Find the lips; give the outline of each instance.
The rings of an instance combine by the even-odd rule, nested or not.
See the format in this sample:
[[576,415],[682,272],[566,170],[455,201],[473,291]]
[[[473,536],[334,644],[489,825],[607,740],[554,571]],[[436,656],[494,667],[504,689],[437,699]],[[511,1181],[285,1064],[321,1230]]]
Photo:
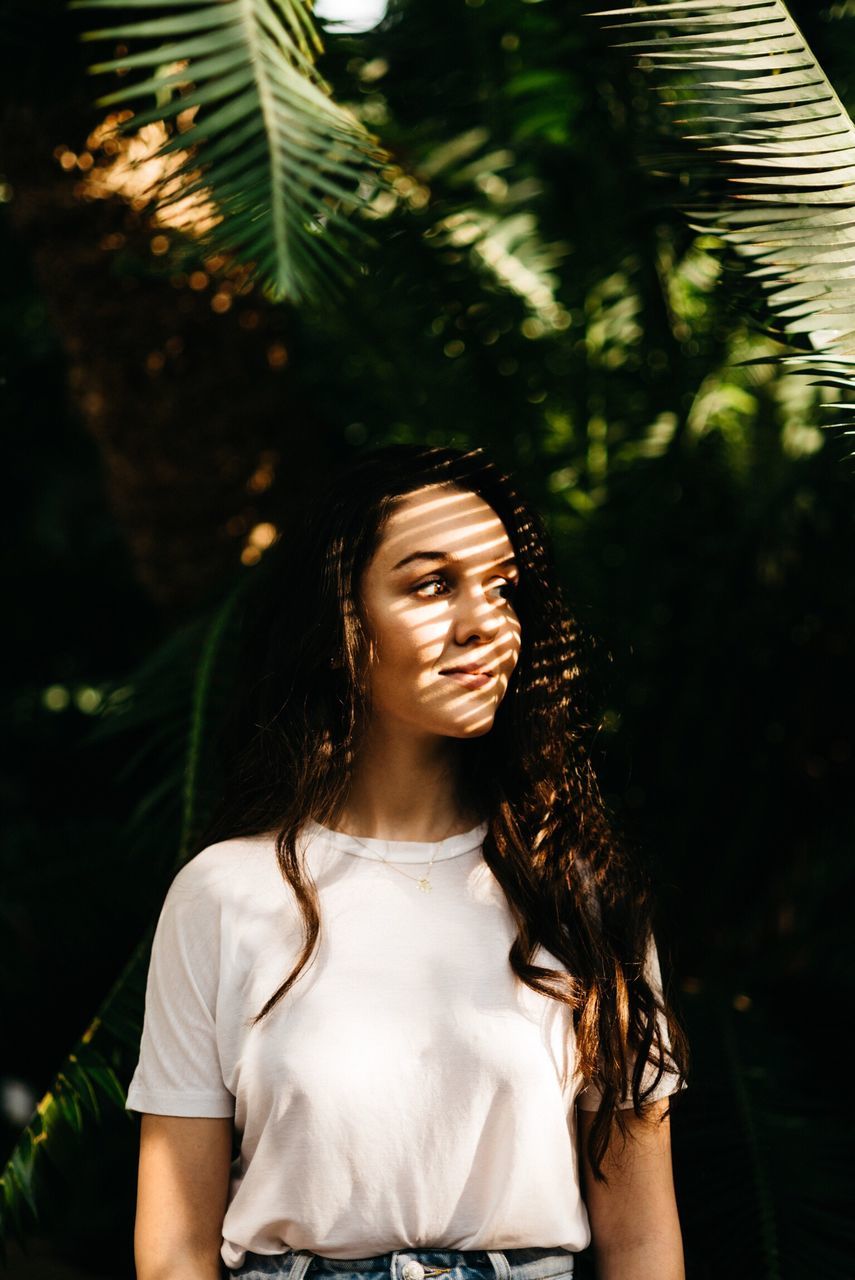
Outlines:
[[451,669],[441,672],[445,677],[453,680],[465,687],[472,689],[480,688],[489,684],[496,678],[494,672],[465,669]]
[[440,673],[445,675],[458,674],[489,676],[494,674],[493,670],[489,668],[484,668],[473,665],[463,665],[451,668],[441,669]]

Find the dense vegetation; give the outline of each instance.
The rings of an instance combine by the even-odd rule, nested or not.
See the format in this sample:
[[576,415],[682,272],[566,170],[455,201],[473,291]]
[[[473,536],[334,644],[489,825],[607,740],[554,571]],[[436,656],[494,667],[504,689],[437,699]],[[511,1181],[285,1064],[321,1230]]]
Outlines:
[[[146,208],[128,159],[171,139],[163,99],[92,105],[128,79],[85,70],[96,58],[79,33],[140,20],[138,9],[104,14],[5,0],[0,237],[4,277],[7,594],[15,646],[3,682],[11,748],[2,778],[7,814],[0,913],[7,942],[2,1097],[4,1231],[93,1275],[130,1276],[136,1125],[121,1107],[137,1049],[149,927],[211,793],[208,746],[231,668],[231,602],[276,535],[277,521],[331,460],[392,439],[486,445],[548,516],[569,597],[599,642],[597,763],[615,814],[648,855],[659,884],[661,949],[694,1047],[694,1073],[674,1124],[676,1170],[690,1279],[851,1276],[853,1182],[837,1062],[855,977],[850,941],[854,697],[849,669],[855,623],[851,444],[837,421],[848,400],[846,335],[849,147],[855,5],[767,5],[798,24],[842,104],[835,176],[790,149],[785,172],[831,214],[797,228],[771,265],[772,283],[798,292],[775,297],[751,239],[726,236],[736,207],[723,156],[702,150],[662,97],[691,103],[711,74],[688,66],[666,76],[655,57],[615,46],[651,33],[613,30],[581,5],[548,0],[396,0],[376,30],[326,35],[316,58],[354,158],[325,214],[339,267],[326,272],[304,247],[304,272],[277,274],[281,242],[256,278],[244,240],[209,245],[176,225],[174,208]],[[768,115],[803,142],[803,93],[788,80]],[[720,87],[716,129],[750,109]],[[253,178],[264,196],[265,133],[255,123]],[[127,59],[128,43],[102,39],[97,59]],[[783,77],[804,55],[764,50]],[[824,293],[798,327],[787,307]],[[321,189],[315,170],[305,177],[304,216]],[[687,49],[663,19],[661,50]],[[36,1275],[13,1246],[10,1273]],[[804,359],[787,366],[785,336]],[[716,235],[697,212],[719,216]],[[121,110],[128,133],[109,131]]]

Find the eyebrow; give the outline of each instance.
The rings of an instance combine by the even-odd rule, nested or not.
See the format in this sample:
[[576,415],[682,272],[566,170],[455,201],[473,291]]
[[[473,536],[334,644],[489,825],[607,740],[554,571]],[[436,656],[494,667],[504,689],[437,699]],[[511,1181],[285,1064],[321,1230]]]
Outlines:
[[[425,560],[444,563],[449,562],[458,563],[457,558],[444,551],[415,551],[404,557],[392,567],[392,573],[405,567],[416,560]],[[495,563],[493,567],[519,567],[516,556],[513,555]]]

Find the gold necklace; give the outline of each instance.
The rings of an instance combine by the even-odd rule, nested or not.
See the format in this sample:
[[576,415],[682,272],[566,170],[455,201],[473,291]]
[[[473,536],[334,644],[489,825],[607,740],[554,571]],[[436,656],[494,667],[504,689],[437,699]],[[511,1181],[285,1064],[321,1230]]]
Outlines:
[[[419,889],[423,892],[428,893],[432,891],[432,886],[430,880],[430,872],[435,858],[441,844],[448,838],[448,834],[440,840],[435,842],[424,842],[436,844],[436,846],[430,860],[427,873],[420,877],[411,875],[403,870],[388,859],[369,847],[364,841],[349,833],[342,834],[348,834],[349,838],[360,844],[381,861],[394,870],[417,882]],[[362,856],[353,854],[352,850],[343,850],[355,856]],[[394,842],[386,840],[384,844],[388,845]],[[453,820],[449,828],[454,825]]]

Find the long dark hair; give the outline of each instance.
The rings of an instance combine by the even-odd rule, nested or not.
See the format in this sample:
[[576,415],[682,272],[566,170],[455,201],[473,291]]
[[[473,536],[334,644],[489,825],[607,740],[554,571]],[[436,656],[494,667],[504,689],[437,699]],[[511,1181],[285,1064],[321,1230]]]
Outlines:
[[[449,483],[479,495],[503,521],[521,570],[513,604],[522,626],[520,655],[489,733],[459,743],[465,762],[458,782],[466,809],[488,823],[482,854],[503,890],[519,931],[508,954],[512,970],[531,988],[572,1006],[578,1071],[603,1094],[589,1136],[588,1153],[595,1176],[605,1181],[601,1166],[614,1124],[628,1132],[619,1102],[630,1070],[632,1107],[639,1115],[666,1067],[684,1081],[689,1060],[686,1039],[665,994],[658,998],[644,969],[653,927],[650,877],[609,820],[589,754],[592,720],[585,660],[588,640],[566,606],[555,575],[550,539],[539,515],[524,502],[485,451],[395,444],[359,456],[296,510],[254,573],[244,617],[239,681],[221,740],[223,782],[220,802],[194,851],[230,837],[271,833],[282,874],[291,885],[303,917],[304,944],[295,967],[251,1022],[255,1026],[292,987],[315,949],[321,923],[316,885],[297,850],[297,837],[308,818],[333,827],[348,795],[350,775],[369,708],[365,677],[370,642],[358,585],[400,497],[430,484]],[[539,944],[560,960],[566,973],[530,963]],[[671,1046],[662,1041],[663,1017]]]

